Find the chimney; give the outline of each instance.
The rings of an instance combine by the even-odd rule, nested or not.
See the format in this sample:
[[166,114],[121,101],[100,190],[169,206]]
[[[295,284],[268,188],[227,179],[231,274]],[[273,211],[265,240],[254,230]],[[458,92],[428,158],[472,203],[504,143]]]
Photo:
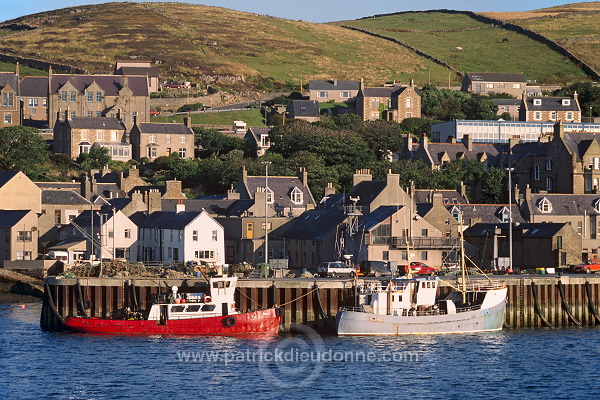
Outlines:
[[129,88],[128,81],[128,77],[124,75],[123,78],[123,88]]
[[515,145],[520,143],[521,141],[521,140],[520,136],[516,135],[514,135],[509,138],[509,148],[512,149]]
[[414,87],[414,79],[411,78],[409,82],[409,85],[411,88]]
[[564,138],[564,127],[561,120],[558,120],[554,125],[554,140],[558,139],[559,138]]
[[67,108],[65,115],[65,121],[68,121],[70,117],[70,108],[68,105]]
[[369,169],[358,169],[360,170],[356,170],[355,174],[353,176],[353,186],[355,186],[359,183],[365,181],[372,181],[372,176]]
[[365,85],[364,84],[364,80],[362,77],[360,80],[359,86],[359,90],[360,92],[364,92]]
[[461,181],[460,183],[459,190],[462,197],[467,200],[467,194],[466,185]]
[[176,213],[185,212],[185,204],[184,204],[182,199],[179,199],[177,202],[176,209]]
[[389,187],[393,187],[395,188],[400,186],[400,175],[398,174],[393,174],[390,168],[389,170],[388,168],[388,172],[386,176],[386,186]]
[[161,197],[164,199],[185,199],[186,197],[182,192],[182,182],[177,180],[170,180],[165,182],[165,194]]
[[337,86],[338,82],[337,78],[335,79],[333,79],[333,85],[336,86]]
[[230,188],[227,192],[227,199],[230,200],[239,200],[241,196],[240,197],[240,193],[236,192],[232,184]]
[[[577,91],[574,91],[573,97],[574,101],[576,101],[577,103],[578,95]],[[18,67],[18,64],[17,65]]]
[[407,151],[413,151],[413,144],[412,135],[409,133],[407,133],[406,140],[406,144],[405,146]]
[[328,182],[326,187],[324,190],[324,196],[330,196],[335,194],[336,192],[335,187],[334,189],[333,184],[332,182]]
[[111,171],[108,167],[109,166],[103,166],[102,172],[101,173],[101,177],[103,177],[112,172]]
[[161,201],[161,197],[160,192],[156,189],[151,189],[148,193],[148,214],[150,214],[157,211],[161,211],[162,210]]
[[441,193],[435,192],[434,191],[431,201],[433,208],[435,208],[444,207],[443,196]]
[[468,151],[473,151],[473,141],[470,135],[464,135],[462,139],[463,144],[464,144]]
[[530,201],[531,201],[532,196],[532,192],[530,187],[529,184],[527,184],[525,190],[525,192],[524,199],[529,202]]
[[428,138],[426,134],[423,134],[421,146],[424,148],[422,149],[427,149],[428,145]]
[[[265,211],[265,204],[267,199],[265,189],[264,187],[257,187],[254,196],[254,205],[259,207],[259,210],[263,211],[264,209]],[[264,217],[264,214],[260,216]]]
[[15,72],[17,76],[17,81],[19,81],[20,69],[20,63],[18,62],[16,63]]
[[191,129],[191,117],[184,117],[183,122],[184,120],[184,124],[186,127]]
[[238,175],[238,183],[245,185],[247,185],[248,178],[246,166],[244,165],[243,165]]
[[514,187],[513,192],[514,194],[514,198],[517,205],[520,205],[521,201],[520,196],[520,191],[518,185],[515,184]]
[[305,167],[301,167],[299,168],[298,177],[300,181],[301,181],[304,186],[308,186],[308,174]]
[[132,120],[133,126],[135,126],[137,125],[138,118],[136,114],[134,117],[133,115],[133,122]]

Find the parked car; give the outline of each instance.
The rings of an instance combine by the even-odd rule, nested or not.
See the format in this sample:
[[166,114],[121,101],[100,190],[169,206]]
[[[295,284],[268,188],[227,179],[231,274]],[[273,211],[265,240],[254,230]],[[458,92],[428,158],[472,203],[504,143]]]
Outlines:
[[[415,261],[410,263],[410,267],[413,274],[424,275],[434,275],[438,271],[434,268],[429,266],[422,262]],[[398,267],[398,272],[405,275],[407,272],[407,265],[402,265]]]
[[348,276],[352,277],[356,276],[357,271],[354,266],[347,265],[343,262],[338,261],[336,262],[321,262],[317,269],[317,274],[323,277],[327,277]]
[[389,276],[396,272],[398,267],[396,261],[372,261],[362,261],[360,267],[360,271],[363,275],[368,276],[373,276],[377,277],[382,276]]
[[589,274],[595,272],[600,271],[600,265],[597,260],[587,260],[585,263],[573,266],[573,271],[576,273],[585,273]]
[[165,84],[164,86],[167,88],[182,88],[185,86],[182,84],[176,84],[173,83],[169,84]]
[[150,115],[153,116],[159,115],[160,114],[159,111],[155,110],[150,109],[152,110],[150,110]]

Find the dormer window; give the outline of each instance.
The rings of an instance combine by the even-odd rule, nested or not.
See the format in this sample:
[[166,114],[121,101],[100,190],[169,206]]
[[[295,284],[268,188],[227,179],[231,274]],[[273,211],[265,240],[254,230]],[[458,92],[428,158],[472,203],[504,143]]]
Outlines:
[[537,99],[533,99],[533,105],[536,106],[541,106],[542,104],[542,99],[536,98]]
[[593,205],[594,209],[598,212],[600,213],[600,198],[599,198],[595,200],[594,199]]
[[506,223],[510,222],[510,212],[508,208],[507,207],[503,207],[500,211],[499,215],[498,216],[502,223]]
[[562,105],[565,106],[570,106],[570,99],[562,99]]
[[303,194],[301,190],[296,187],[295,186],[291,193],[291,199],[292,203],[297,204],[301,204],[303,201]]
[[273,191],[269,188],[267,186],[266,190],[266,194],[267,204],[273,204],[274,202],[274,198]]
[[552,212],[552,205],[550,201],[545,197],[540,200],[539,199],[538,206],[537,204],[539,210],[544,213],[548,213]]

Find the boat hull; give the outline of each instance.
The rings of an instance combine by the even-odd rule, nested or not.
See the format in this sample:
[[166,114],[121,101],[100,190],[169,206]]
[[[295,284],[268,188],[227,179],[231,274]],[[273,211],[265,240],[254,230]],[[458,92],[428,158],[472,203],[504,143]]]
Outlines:
[[[253,334],[266,335],[277,335],[282,319],[277,313],[277,309],[273,308],[265,310],[222,316],[188,319],[168,320],[163,323],[155,320],[131,320],[96,318],[68,317],[62,322],[66,327],[74,331],[89,333],[139,335],[224,335],[228,336]],[[236,323],[231,324],[234,318]]]
[[417,316],[378,315],[371,313],[340,310],[337,315],[337,335],[404,335],[437,334],[467,333],[497,331],[502,329],[505,310],[505,301],[488,308],[462,312],[452,314]]

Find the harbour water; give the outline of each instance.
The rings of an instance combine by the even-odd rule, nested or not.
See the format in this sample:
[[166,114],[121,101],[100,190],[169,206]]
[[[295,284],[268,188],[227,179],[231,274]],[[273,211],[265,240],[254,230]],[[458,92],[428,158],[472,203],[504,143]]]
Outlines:
[[514,330],[482,334],[400,337],[320,337],[304,327],[297,327],[306,335],[291,335],[270,339],[218,337],[146,337],[100,336],[66,333],[45,333],[39,327],[41,303],[35,302],[22,305],[15,303],[0,303],[0,399],[255,399],[347,399],[351,398],[376,399],[394,398],[405,399],[581,399],[600,398],[600,327]]

